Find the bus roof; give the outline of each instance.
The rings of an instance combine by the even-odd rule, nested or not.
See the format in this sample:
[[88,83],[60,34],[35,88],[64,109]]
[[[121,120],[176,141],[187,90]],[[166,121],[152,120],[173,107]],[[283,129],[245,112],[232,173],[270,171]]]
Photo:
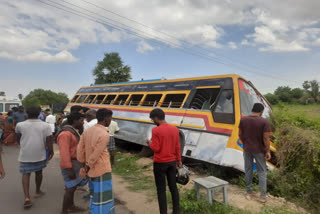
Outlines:
[[206,79],[225,78],[242,78],[242,77],[236,74],[227,74],[225,75],[216,75],[212,76],[194,77],[189,78],[171,79],[159,79],[147,80],[135,81],[125,82],[106,84],[97,84],[88,86],[80,87],[82,88],[97,87],[106,86],[104,87],[115,86],[136,85],[141,84],[160,83],[171,82],[179,82],[183,81],[200,80]]

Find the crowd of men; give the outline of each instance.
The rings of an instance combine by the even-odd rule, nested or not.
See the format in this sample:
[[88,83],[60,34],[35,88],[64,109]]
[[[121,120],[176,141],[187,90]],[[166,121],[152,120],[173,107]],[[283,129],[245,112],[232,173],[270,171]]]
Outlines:
[[[60,164],[65,190],[61,213],[72,213],[85,211],[85,209],[75,205],[74,194],[77,188],[88,185],[90,194],[90,208],[92,214],[115,214],[114,206],[112,177],[111,173],[114,162],[114,155],[115,145],[114,134],[120,130],[116,122],[112,120],[113,111],[106,109],[92,110],[78,106],[72,106],[69,114],[66,118],[62,111],[57,118],[51,114],[50,110],[43,113],[39,107],[29,107],[25,113],[23,107],[19,107],[14,114],[8,112],[8,117],[4,119],[5,124],[11,122],[16,139],[20,146],[19,162],[25,199],[24,208],[28,209],[32,207],[29,190],[31,173],[35,173],[36,191],[35,197],[41,197],[45,194],[41,190],[43,175],[42,171],[54,155],[53,143],[57,142],[60,152]],[[168,124],[165,120],[165,113],[160,109],[155,109],[150,112],[150,118],[156,126],[152,131],[152,140],[147,138],[147,143],[154,152],[154,174],[157,191],[160,214],[167,214],[166,179],[171,193],[174,214],[179,214],[179,194],[176,182],[176,173],[177,167],[182,167],[179,137],[179,131],[177,127]],[[266,203],[266,176],[267,170],[266,161],[270,159],[269,140],[269,134],[270,128],[267,120],[261,117],[265,107],[257,102],[252,108],[252,115],[242,118],[239,127],[239,136],[244,145],[244,155],[247,191],[247,197],[250,201],[252,195],[252,180],[253,164],[255,160],[259,177],[260,195],[260,201]],[[0,154],[0,178],[3,178],[5,174]]]

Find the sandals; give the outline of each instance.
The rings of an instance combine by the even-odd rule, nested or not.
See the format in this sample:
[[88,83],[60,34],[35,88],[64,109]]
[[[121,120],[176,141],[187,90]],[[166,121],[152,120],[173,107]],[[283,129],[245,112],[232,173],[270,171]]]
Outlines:
[[28,209],[32,207],[33,204],[32,203],[30,200],[26,200],[24,204],[24,209]]

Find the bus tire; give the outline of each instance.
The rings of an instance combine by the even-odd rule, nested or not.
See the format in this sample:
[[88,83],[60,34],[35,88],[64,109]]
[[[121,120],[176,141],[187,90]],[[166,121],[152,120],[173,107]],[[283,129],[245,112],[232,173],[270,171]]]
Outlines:
[[149,157],[153,156],[154,152],[148,147],[147,146],[143,146],[140,152],[139,151],[139,156],[144,157]]

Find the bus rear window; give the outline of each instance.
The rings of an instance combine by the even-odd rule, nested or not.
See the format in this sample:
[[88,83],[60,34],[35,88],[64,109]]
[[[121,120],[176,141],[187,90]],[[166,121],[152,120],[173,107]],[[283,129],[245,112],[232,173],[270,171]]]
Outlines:
[[79,95],[76,95],[76,97],[75,95],[71,101],[71,103],[75,103],[78,98],[79,98]]
[[3,105],[4,104],[0,103],[0,113],[3,112]]
[[161,107],[176,108],[180,108],[183,103],[183,102],[185,98],[186,94],[167,94],[164,101],[161,105]]
[[156,106],[159,102],[162,96],[162,94],[151,94],[147,95],[142,105],[143,106]]
[[78,103],[83,103],[87,96],[88,95],[81,95],[77,102]]
[[251,114],[254,103],[261,103],[266,107],[262,116],[265,118],[268,118],[271,111],[271,107],[269,105],[264,99],[261,94],[260,94],[248,83],[243,80],[240,79],[239,82],[240,95],[239,93],[240,98],[241,114],[243,116],[247,116]]

